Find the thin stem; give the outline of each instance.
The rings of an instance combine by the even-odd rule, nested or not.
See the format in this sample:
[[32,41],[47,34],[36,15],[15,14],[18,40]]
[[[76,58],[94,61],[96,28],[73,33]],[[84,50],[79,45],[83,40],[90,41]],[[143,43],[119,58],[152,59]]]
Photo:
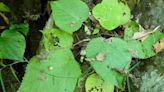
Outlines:
[[127,79],[127,80],[128,92],[132,92],[131,89],[129,78],[128,76]]
[[4,84],[2,75],[2,71],[0,69],[0,80],[3,92],[7,92],[6,91]]
[[134,65],[129,69],[129,73],[130,72],[140,64],[140,62],[136,62],[138,63]]

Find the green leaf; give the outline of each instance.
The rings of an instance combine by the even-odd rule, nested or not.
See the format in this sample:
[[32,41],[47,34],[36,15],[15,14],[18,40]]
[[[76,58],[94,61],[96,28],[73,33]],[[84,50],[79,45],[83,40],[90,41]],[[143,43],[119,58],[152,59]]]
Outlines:
[[141,42],[136,40],[129,40],[131,41],[127,41],[128,45],[128,48],[131,55],[135,58],[144,59],[145,57],[145,55]]
[[14,30],[5,30],[5,31],[1,33],[0,42],[0,58],[3,59],[9,59],[21,61],[23,60],[25,48],[26,46],[26,42],[24,36],[18,32]]
[[127,71],[130,65],[131,61],[131,56],[129,52],[127,43],[119,38],[113,38],[107,39],[99,38],[95,38],[90,41],[87,46],[86,51],[87,60],[90,61],[91,64],[99,76],[100,75],[103,79],[103,80],[107,81],[112,84],[115,85],[120,88],[123,88],[123,82],[125,78],[122,74],[114,70],[119,70],[125,72],[123,71]]
[[127,26],[129,27],[125,28],[124,35],[124,40],[129,41],[127,40],[132,40],[132,38],[135,32],[140,31],[138,30],[142,30],[142,27],[137,23],[133,21]]
[[99,33],[100,30],[97,28],[94,29],[92,34],[94,35]]
[[73,92],[74,90],[79,77],[80,77],[81,73],[80,67],[74,58],[72,52],[68,49],[63,49],[59,48],[55,50],[51,50],[46,58],[46,59],[41,60],[36,57],[33,57],[30,61],[27,67],[25,75],[23,79],[23,81],[18,91],[16,92],[57,92]]
[[54,48],[54,46],[58,46],[66,48],[72,48],[73,39],[71,35],[71,34],[68,33],[58,29],[47,29],[42,32],[43,34],[43,41],[42,41],[44,45],[44,47],[48,50],[52,50],[50,49]]
[[22,24],[17,24],[11,25],[9,29],[11,30],[15,30],[21,32],[19,33],[23,33],[26,37],[29,31],[29,25],[28,24],[20,23]]
[[57,1],[53,1],[51,4],[53,18],[55,22],[56,25],[61,29],[67,32],[73,34],[71,33],[79,29],[84,21],[88,18],[89,12],[89,10],[86,4],[80,0],[61,0]]
[[118,2],[118,0],[104,0],[99,4],[98,4],[94,7],[92,12],[94,17],[100,22],[101,26],[108,30],[112,30],[116,28],[121,25],[125,24],[126,23],[130,20],[131,16],[129,7],[127,7],[129,6],[121,2]]
[[0,2],[0,11],[5,12],[10,12],[10,11],[9,7],[4,4],[5,3]]
[[89,76],[86,81],[85,86],[86,92],[114,92],[114,85],[112,85],[102,80],[103,79],[96,74],[93,74]]

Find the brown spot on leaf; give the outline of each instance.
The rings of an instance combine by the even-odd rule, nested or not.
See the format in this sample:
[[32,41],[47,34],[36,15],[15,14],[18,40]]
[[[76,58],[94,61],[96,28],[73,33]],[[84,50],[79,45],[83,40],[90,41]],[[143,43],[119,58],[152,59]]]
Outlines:
[[46,74],[42,73],[41,73],[38,78],[38,79],[43,81],[47,80]]
[[100,61],[104,61],[106,56],[105,55],[104,53],[98,53],[96,56],[96,60]]
[[137,52],[135,50],[131,49],[129,49],[129,53],[133,56],[136,56],[137,54]]
[[76,23],[77,22],[74,21],[70,22],[69,26],[70,25],[72,27],[74,27]]

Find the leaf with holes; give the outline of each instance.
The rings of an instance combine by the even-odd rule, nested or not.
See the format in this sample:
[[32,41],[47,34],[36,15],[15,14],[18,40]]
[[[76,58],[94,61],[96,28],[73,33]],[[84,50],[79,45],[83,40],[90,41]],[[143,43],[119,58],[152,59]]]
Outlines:
[[86,49],[86,53],[87,59],[91,64],[97,73],[99,75],[103,78],[102,79],[114,85],[115,85],[120,88],[123,88],[124,76],[124,75],[119,72],[116,71],[117,69],[123,71],[127,71],[129,67],[131,62],[131,58],[132,58],[130,53],[129,52],[127,43],[119,38],[113,38],[115,37],[108,39],[98,38],[92,39],[88,44]]
[[14,30],[5,30],[5,31],[1,33],[0,42],[0,58],[3,59],[9,59],[22,61],[24,57],[24,53],[26,45],[26,42],[24,36],[18,32]]
[[36,57],[33,57],[30,61],[27,67],[25,75],[23,79],[23,81],[18,91],[16,92],[55,92],[53,91],[62,92],[73,92],[76,86],[76,84],[80,75],[81,75],[81,71],[79,66],[75,59],[74,58],[72,53],[71,50],[67,49],[58,48],[55,50],[51,50],[46,58],[42,60],[40,60]]
[[116,28],[121,25],[125,24],[126,23],[130,20],[131,16],[129,7],[127,7],[129,6],[121,2],[118,2],[118,0],[104,0],[99,4],[98,4],[94,7],[92,12],[94,17],[100,22],[101,26],[108,30],[112,30]]
[[89,12],[89,10],[86,4],[80,0],[61,0],[57,1],[51,2],[52,13],[53,17],[54,20],[56,25],[61,29],[69,33],[71,33],[79,29],[84,21],[88,18]]
[[86,92],[114,92],[114,85],[112,85],[104,81],[103,80],[101,77],[96,74],[93,74],[89,76],[86,80],[85,84]]
[[65,48],[72,48],[73,39],[71,35],[68,33],[64,31],[57,29],[47,29],[42,32],[43,34],[43,38],[42,43],[47,51],[50,50],[56,46],[62,47]]

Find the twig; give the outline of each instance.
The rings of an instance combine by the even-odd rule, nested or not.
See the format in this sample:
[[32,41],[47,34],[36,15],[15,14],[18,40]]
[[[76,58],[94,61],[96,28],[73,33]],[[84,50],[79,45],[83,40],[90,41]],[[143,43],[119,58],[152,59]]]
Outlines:
[[84,39],[74,44],[73,47],[75,47],[77,45],[81,44],[81,43],[90,41],[90,39],[88,38],[86,39]]

